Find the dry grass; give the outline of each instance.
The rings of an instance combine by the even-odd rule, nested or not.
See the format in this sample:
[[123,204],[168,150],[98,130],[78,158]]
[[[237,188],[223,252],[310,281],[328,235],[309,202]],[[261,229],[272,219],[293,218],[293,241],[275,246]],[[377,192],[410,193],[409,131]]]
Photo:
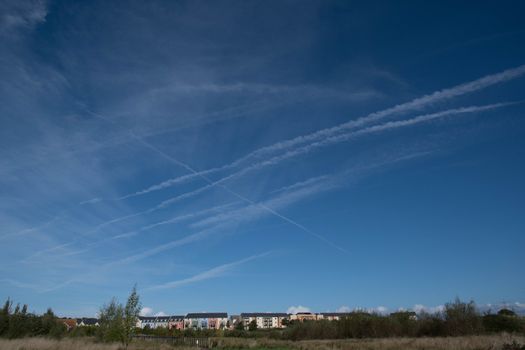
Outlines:
[[217,341],[221,347],[240,348],[281,348],[285,349],[322,350],[336,349],[341,350],[441,350],[479,350],[500,349],[505,344],[515,341],[521,344],[525,344],[525,337],[503,334],[501,335],[460,337],[438,338],[397,338],[375,339],[320,340],[304,341],[293,342],[264,339],[256,339],[222,338]]
[[[248,349],[287,349],[320,350],[336,349],[341,350],[450,350],[496,350],[501,349],[502,345],[515,341],[521,344],[525,344],[525,336],[502,335],[443,338],[406,338],[333,340],[301,341],[295,342],[264,339],[217,338],[216,342],[221,348]],[[40,338],[27,338],[12,340],[0,339],[0,350],[70,350],[74,349],[83,350],[120,350],[124,348],[119,344],[106,344],[96,343],[93,339],[85,338],[55,340]],[[132,350],[165,350],[172,349],[183,350],[196,349],[187,347],[173,347],[166,344],[154,342],[133,342],[127,349]]]
[[[123,350],[124,348],[121,344],[117,343],[108,344],[95,342],[92,338],[80,338],[56,340],[43,338],[25,338],[23,339],[16,339],[12,340],[0,339],[0,350],[85,350]],[[173,350],[174,348],[166,344],[153,342],[141,343],[143,342],[132,342],[127,350]],[[189,348],[177,347],[177,350],[195,350],[195,348]]]

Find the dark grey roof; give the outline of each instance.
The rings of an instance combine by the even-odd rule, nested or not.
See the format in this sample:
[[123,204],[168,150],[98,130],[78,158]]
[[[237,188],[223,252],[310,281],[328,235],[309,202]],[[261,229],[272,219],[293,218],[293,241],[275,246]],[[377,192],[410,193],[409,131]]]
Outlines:
[[143,316],[139,316],[139,320],[143,321],[152,322],[167,322],[172,321],[181,320],[185,319],[183,315],[173,315],[171,316],[149,316],[147,317]]
[[188,313],[185,318],[227,318],[227,313]]
[[320,313],[321,315],[326,316],[336,316],[343,317],[351,315],[351,313],[345,312],[323,312],[325,313]]
[[149,317],[143,316],[139,316],[139,320],[144,321],[153,321],[157,318],[155,317]]
[[93,325],[97,324],[98,323],[98,319],[94,318],[84,318],[83,317],[82,322],[84,322],[84,324]]
[[82,322],[87,325],[94,325],[99,322],[99,320],[95,318],[79,318],[81,319],[77,319],[77,323],[81,323]]
[[282,317],[286,317],[289,315],[285,313],[266,313],[256,312],[254,313],[241,313],[241,317]]

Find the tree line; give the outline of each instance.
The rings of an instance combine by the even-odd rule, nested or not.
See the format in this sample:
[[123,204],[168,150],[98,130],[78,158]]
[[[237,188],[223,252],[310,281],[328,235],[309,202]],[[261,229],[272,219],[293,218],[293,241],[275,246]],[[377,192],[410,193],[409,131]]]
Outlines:
[[57,317],[50,308],[43,315],[37,315],[28,311],[28,307],[25,303],[22,307],[19,303],[13,308],[13,301],[8,298],[0,311],[0,337],[9,338],[9,339],[34,336],[47,336],[55,338],[61,338],[66,332],[66,326],[61,322],[59,322]]
[[152,329],[148,327],[138,330],[141,334],[161,336],[186,337],[224,337],[267,338],[289,340],[364,338],[409,337],[438,337],[485,334],[506,332],[525,334],[525,318],[508,309],[501,309],[497,313],[487,312],[483,313],[479,311],[474,302],[465,302],[457,300],[447,303],[442,311],[433,313],[421,312],[417,316],[412,312],[396,312],[388,315],[356,311],[348,314],[339,320],[295,321],[287,321],[285,329],[258,329],[255,321],[251,322],[246,329],[242,322],[236,324],[235,329],[215,330],[199,329],[195,330],[191,329],[179,330],[160,327]]
[[508,309],[503,309],[495,313],[488,312],[484,314],[479,311],[473,302],[465,302],[458,299],[446,304],[442,312],[429,313],[423,312],[415,317],[413,313],[407,312],[398,312],[388,315],[360,312],[354,312],[339,320],[333,321],[309,321],[291,324],[277,337],[292,340],[315,339],[362,338],[415,337],[436,337],[474,335],[505,332],[525,334],[525,318],[518,315],[513,311]]
[[58,318],[50,308],[43,315],[38,315],[34,313],[28,312],[28,306],[17,304],[14,308],[12,301],[8,298],[0,312],[0,337],[12,339],[17,338],[42,336],[45,337],[60,338],[64,336],[78,337],[81,336],[95,336],[98,340],[106,342],[120,342],[127,348],[136,329],[136,324],[139,314],[141,308],[138,294],[134,286],[127,300],[126,304],[121,304],[114,298],[107,304],[101,307],[99,314],[99,326],[78,327],[68,330],[63,319]]
[[135,286],[124,305],[113,299],[99,310],[99,327],[77,327],[68,331],[63,323],[49,308],[42,316],[28,312],[27,305],[13,307],[13,302],[8,298],[0,312],[0,337],[11,338],[42,336],[57,338],[65,336],[95,336],[99,341],[110,342],[121,342],[126,348],[135,333],[165,336],[188,337],[262,337],[286,340],[404,337],[432,337],[486,334],[504,332],[525,334],[525,318],[508,309],[502,309],[495,313],[489,312],[481,313],[473,302],[463,302],[458,299],[445,305],[443,311],[432,313],[421,312],[416,318],[412,312],[397,312],[387,315],[362,312],[353,312],[338,320],[329,321],[325,320],[297,322],[288,322],[285,329],[258,329],[255,322],[251,323],[246,331],[240,322],[235,329],[213,330],[180,330],[163,328],[145,329],[135,328],[141,307]]

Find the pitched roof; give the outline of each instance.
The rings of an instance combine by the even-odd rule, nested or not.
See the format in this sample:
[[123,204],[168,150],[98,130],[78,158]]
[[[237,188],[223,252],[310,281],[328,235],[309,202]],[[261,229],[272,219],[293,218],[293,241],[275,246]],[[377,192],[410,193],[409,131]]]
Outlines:
[[192,318],[228,318],[227,313],[188,313],[185,318],[187,319]]
[[347,312],[322,312],[324,313],[320,313],[320,315],[327,316],[336,316],[343,317],[351,315],[351,313]]
[[86,325],[94,325],[99,322],[99,320],[95,318],[81,318],[80,321]]
[[172,321],[183,320],[185,316],[181,315],[174,315],[170,316],[139,316],[139,320],[143,321],[152,322],[167,322]]
[[266,313],[256,312],[254,313],[241,313],[241,317],[282,317],[286,317],[289,315],[285,313]]

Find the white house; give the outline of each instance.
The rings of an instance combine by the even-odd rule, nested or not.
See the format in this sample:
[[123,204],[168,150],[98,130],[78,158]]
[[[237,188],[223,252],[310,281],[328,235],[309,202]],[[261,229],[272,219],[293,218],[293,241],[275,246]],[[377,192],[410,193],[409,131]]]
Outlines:
[[276,328],[283,328],[283,320],[288,318],[288,315],[285,313],[241,313],[241,318],[244,325],[245,329],[248,329],[251,322],[256,321],[257,328],[261,329]]
[[152,329],[161,327],[168,328],[170,319],[170,316],[157,316],[149,317],[139,316],[137,323],[137,327],[140,328],[145,329],[143,328],[148,327]]

